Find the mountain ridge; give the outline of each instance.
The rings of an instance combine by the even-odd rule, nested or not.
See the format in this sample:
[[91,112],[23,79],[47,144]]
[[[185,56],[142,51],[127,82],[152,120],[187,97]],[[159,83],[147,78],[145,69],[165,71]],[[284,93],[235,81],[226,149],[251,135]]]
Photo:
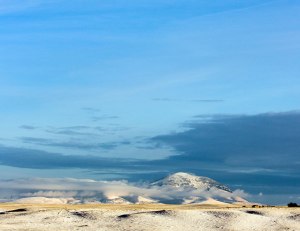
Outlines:
[[230,188],[225,185],[218,182],[210,178],[202,176],[198,176],[191,173],[181,172],[178,172],[174,173],[169,175],[169,176],[162,178],[163,179],[151,183],[152,186],[160,186],[167,185],[176,188],[188,189],[192,190],[199,189],[203,189],[205,188],[208,192],[211,188],[215,188],[229,192],[233,192]]
[[[169,175],[159,180],[146,184],[134,184],[123,181],[85,181],[89,184],[97,184],[96,187],[92,187],[95,193],[87,193],[95,196],[78,198],[75,193],[72,201],[70,198],[67,200],[59,200],[68,203],[89,203],[89,201],[93,203],[114,204],[152,204],[156,203],[169,204],[184,204],[223,203],[233,204],[236,203],[249,203],[243,198],[245,193],[241,190],[232,191],[229,187],[210,178],[189,173],[183,172],[178,172]],[[40,191],[35,194],[34,192],[28,195],[40,195],[40,199],[33,197],[30,200],[29,196],[25,201],[34,201],[32,203],[54,201],[54,197],[49,197],[53,199],[51,200],[44,199],[50,194],[46,191]],[[52,191],[53,195],[64,194],[60,191]],[[20,199],[16,201],[22,202],[24,199]],[[72,187],[74,187],[74,179],[72,182]],[[59,199],[65,199],[62,195]],[[64,191],[67,195],[69,191]],[[43,192],[46,197],[43,198]]]

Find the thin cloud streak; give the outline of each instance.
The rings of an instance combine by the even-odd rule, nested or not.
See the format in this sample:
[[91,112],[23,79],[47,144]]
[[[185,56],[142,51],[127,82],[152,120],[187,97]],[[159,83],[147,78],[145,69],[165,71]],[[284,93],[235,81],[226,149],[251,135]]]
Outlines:
[[95,122],[101,121],[104,120],[110,120],[119,119],[121,117],[117,116],[105,115],[101,116],[95,116],[91,117],[92,121]]
[[201,198],[220,197],[230,197],[234,196],[244,197],[248,196],[243,190],[235,190],[233,193],[225,191],[214,189],[207,191],[205,189],[191,190],[179,190],[166,186],[151,186],[147,184],[128,183],[127,181],[99,181],[88,179],[60,178],[34,178],[31,179],[0,180],[0,188],[5,190],[0,190],[0,197],[5,197],[5,191],[8,191],[16,197],[33,196],[56,197],[70,197],[85,199],[95,199],[100,201],[102,200],[113,199],[117,197],[131,197],[135,198],[139,196],[161,200],[173,201],[176,200],[183,200],[184,198],[195,197],[201,195]]
[[89,107],[82,107],[84,108],[80,108],[84,111],[90,113],[96,113],[101,112],[101,110],[97,108]]
[[46,146],[53,147],[59,147],[76,149],[80,149],[88,151],[89,150],[101,149],[110,150],[114,149],[122,145],[130,145],[131,143],[132,142],[126,141],[121,141],[115,142],[117,141],[111,142],[104,142],[84,143],[80,140],[76,141],[73,140],[69,141],[65,141],[63,142],[50,139],[31,137],[22,137],[20,138],[19,138],[22,142],[27,143]]
[[27,130],[34,130],[38,128],[38,127],[30,125],[21,125],[19,128]]
[[187,102],[204,103],[213,103],[224,102],[224,100],[218,99],[183,99],[167,98],[154,98],[151,100],[155,101],[168,102]]

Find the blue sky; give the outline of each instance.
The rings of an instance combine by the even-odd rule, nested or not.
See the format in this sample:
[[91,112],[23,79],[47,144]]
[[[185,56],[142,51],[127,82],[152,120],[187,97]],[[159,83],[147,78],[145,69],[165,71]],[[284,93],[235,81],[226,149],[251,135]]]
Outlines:
[[[125,178],[131,180],[150,179],[162,176],[170,172],[183,170],[209,176],[235,187],[240,187],[255,195],[259,193],[272,194],[275,199],[281,202],[289,196],[299,201],[299,142],[300,64],[300,2],[291,0],[255,0],[239,1],[235,0],[213,1],[154,0],[102,1],[28,0],[0,0],[0,161],[1,179],[42,176],[47,177],[69,177],[98,179]],[[228,130],[218,126],[221,122],[229,125]],[[187,161],[194,159],[198,163],[191,167]],[[238,147],[238,152],[233,154],[232,147]],[[294,165],[287,167],[288,161],[292,161]],[[282,190],[284,180],[287,191]],[[258,132],[252,131],[253,126],[257,128]],[[228,135],[226,142],[220,142]],[[259,158],[257,153],[266,159]]]

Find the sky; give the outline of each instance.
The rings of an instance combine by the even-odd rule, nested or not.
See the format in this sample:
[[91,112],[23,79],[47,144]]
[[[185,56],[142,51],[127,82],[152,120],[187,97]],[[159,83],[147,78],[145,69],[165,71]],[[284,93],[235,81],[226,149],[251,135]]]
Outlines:
[[291,201],[300,203],[300,20],[300,2],[295,0],[226,0],[220,1],[188,0],[130,0],[74,1],[58,0],[0,0],[0,180],[15,180],[39,177],[48,178],[65,178],[101,180],[120,179],[131,181],[153,181],[175,171],[184,171],[212,178],[228,185],[234,189],[243,189],[250,195],[250,199],[266,203],[285,204]]

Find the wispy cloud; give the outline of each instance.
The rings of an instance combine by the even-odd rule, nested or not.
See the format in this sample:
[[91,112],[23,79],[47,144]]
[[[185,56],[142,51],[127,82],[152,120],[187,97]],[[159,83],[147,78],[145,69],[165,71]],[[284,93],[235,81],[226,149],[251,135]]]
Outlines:
[[22,129],[30,130],[34,130],[38,128],[38,127],[30,125],[23,125],[19,127]]
[[104,120],[118,119],[121,117],[117,116],[107,115],[104,115],[100,116],[95,116],[91,117],[92,121],[96,122]]
[[101,112],[101,110],[97,108],[89,107],[83,107],[82,110],[89,113],[96,113]]
[[[44,132],[45,136],[52,135],[56,135],[61,138],[62,137],[72,139],[87,139],[92,140],[99,139],[104,136],[102,135],[108,134],[112,134],[116,132],[125,131],[126,131],[132,128],[128,127],[127,127],[117,124],[112,124],[108,123],[101,126],[94,126],[80,125],[68,126],[58,127],[50,126],[44,127],[40,126],[24,125],[18,127],[25,130],[39,130],[39,132]],[[94,118],[95,122],[101,119],[111,119],[118,118],[113,116],[109,116],[107,117]]]
[[48,133],[59,135],[76,136],[92,136],[96,137],[100,135],[101,134],[94,133],[96,132],[91,132],[90,129],[88,130],[80,128],[73,128],[69,127],[69,128],[64,127],[62,128],[53,128],[45,129],[44,131]]
[[86,112],[91,116],[90,119],[94,122],[102,121],[103,120],[108,120],[121,118],[119,116],[106,114],[102,113],[101,114],[101,110],[97,108],[89,107],[85,107],[81,108],[81,109]]
[[82,130],[88,129],[92,128],[89,126],[81,125],[77,125],[75,126],[61,127],[59,129],[74,130]]
[[0,188],[4,190],[0,191],[0,196],[5,196],[5,190],[9,191],[16,197],[33,196],[56,197],[73,197],[83,199],[96,199],[100,201],[120,197],[127,198],[133,200],[139,196],[151,198],[164,202],[165,201],[177,201],[192,197],[199,197],[200,194],[203,199],[214,197],[222,197],[224,198],[240,196],[244,197],[248,195],[241,190],[237,190],[232,193],[215,189],[207,191],[205,189],[191,190],[180,190],[166,186],[150,186],[147,184],[139,184],[129,183],[126,181],[99,181],[87,179],[61,178],[34,178],[31,179],[0,180]]
[[77,141],[73,140],[69,141],[60,141],[49,139],[44,138],[28,137],[23,137],[19,138],[22,142],[27,143],[46,146],[53,147],[71,148],[73,149],[92,150],[100,149],[111,150],[116,148],[122,145],[128,145],[132,143],[128,141],[110,142],[103,142],[85,143],[81,141]]
[[[23,168],[42,169],[52,169],[69,168],[96,169],[107,169],[111,168],[120,169],[128,169],[133,166],[135,161],[131,159],[102,158],[98,156],[84,155],[65,155],[58,153],[49,152],[38,150],[22,148],[16,148],[6,147],[0,146],[0,161],[1,165]],[[42,139],[41,142],[45,142]]]
[[184,99],[168,98],[154,98],[151,100],[155,101],[170,102],[186,102],[203,103],[213,103],[224,102],[224,100],[218,99]]

